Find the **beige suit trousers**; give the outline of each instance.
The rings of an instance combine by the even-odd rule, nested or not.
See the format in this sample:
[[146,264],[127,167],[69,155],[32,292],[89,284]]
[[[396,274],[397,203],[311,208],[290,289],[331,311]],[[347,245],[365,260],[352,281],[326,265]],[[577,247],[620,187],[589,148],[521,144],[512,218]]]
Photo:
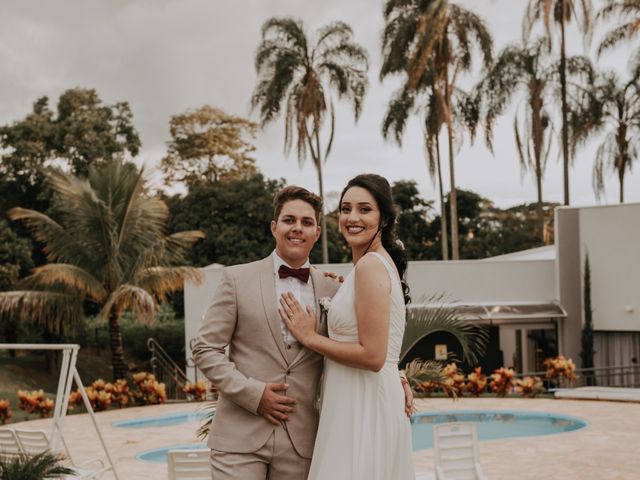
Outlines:
[[211,450],[212,480],[306,480],[312,460],[298,455],[284,427],[277,427],[262,447],[253,453],[233,453]]

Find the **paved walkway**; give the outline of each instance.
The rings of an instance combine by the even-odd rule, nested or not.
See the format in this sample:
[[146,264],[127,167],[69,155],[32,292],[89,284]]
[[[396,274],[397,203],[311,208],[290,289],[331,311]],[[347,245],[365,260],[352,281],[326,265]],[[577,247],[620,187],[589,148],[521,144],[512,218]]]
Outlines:
[[[557,413],[579,417],[589,422],[589,427],[578,431],[555,435],[480,442],[481,465],[489,480],[511,479],[526,480],[589,480],[640,479],[640,403],[540,399],[527,399],[465,398],[455,401],[439,398],[416,400],[418,411],[468,410],[475,409],[499,409]],[[198,443],[195,433],[198,423],[185,423],[177,426],[136,429],[117,428],[110,426],[113,421],[183,412],[195,412],[201,405],[185,403],[109,411],[97,414],[97,419],[122,480],[151,479],[162,480],[167,478],[166,465],[140,461],[134,457],[144,450],[178,444]],[[65,435],[74,459],[78,462],[102,455],[88,415],[72,415],[65,420]],[[433,471],[432,450],[415,453],[416,471]],[[52,420],[36,420],[22,425],[14,424],[7,425],[25,428],[46,428]],[[113,475],[109,474],[103,478],[112,479]]]

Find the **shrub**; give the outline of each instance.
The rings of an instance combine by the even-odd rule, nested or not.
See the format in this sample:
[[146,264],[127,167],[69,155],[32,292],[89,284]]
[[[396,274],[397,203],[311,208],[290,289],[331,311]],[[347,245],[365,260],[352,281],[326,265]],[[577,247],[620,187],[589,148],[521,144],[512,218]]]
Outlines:
[[0,399],[0,424],[4,425],[12,416],[12,412],[11,412],[9,400],[5,399]]
[[187,400],[202,401],[206,400],[207,387],[205,381],[198,381],[194,383],[188,383],[183,387],[183,391],[187,396]]
[[572,359],[566,359],[563,355],[559,355],[558,357],[546,359],[543,363],[547,369],[546,374],[546,378],[551,381],[557,381],[561,379],[572,381],[577,379],[575,372],[576,367]]
[[24,390],[20,390],[17,392],[18,402],[18,408],[25,411],[27,414],[38,413],[42,419],[43,418],[49,417],[56,403],[52,399],[45,397],[43,390],[31,391],[31,392]]
[[144,405],[148,405],[165,403],[167,398],[165,384],[158,382],[153,374],[146,372],[140,372],[133,375],[133,380],[139,390],[132,392],[131,396],[135,399],[137,403]]
[[541,377],[532,377],[528,376],[522,379],[517,379],[515,382],[515,391],[519,393],[522,396],[533,398],[539,394],[545,391]]
[[469,373],[467,377],[467,381],[465,386],[465,390],[473,395],[473,396],[478,397],[486,390],[487,382],[487,377],[481,373],[481,367],[476,367],[473,372]]
[[73,469],[66,467],[63,463],[65,460],[48,452],[44,452],[33,456],[6,457],[0,456],[0,480],[33,480],[56,479],[66,475],[75,475],[76,473]]
[[495,370],[491,377],[491,389],[498,397],[503,397],[513,390],[513,385],[512,380],[515,373],[513,369],[504,367]]

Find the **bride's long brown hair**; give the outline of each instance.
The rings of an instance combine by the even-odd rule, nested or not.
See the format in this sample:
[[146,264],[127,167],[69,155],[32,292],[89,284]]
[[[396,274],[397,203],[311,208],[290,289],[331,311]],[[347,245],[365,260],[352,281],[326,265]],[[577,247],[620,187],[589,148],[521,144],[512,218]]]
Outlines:
[[407,264],[407,255],[401,242],[397,239],[396,228],[397,212],[394,203],[389,183],[384,177],[374,174],[360,174],[349,181],[341,193],[339,205],[342,205],[342,200],[347,190],[353,187],[360,187],[366,189],[374,198],[380,211],[380,223],[378,230],[381,234],[381,241],[383,246],[391,257],[398,271],[401,281],[405,304],[410,303],[410,294],[409,287],[405,279]]

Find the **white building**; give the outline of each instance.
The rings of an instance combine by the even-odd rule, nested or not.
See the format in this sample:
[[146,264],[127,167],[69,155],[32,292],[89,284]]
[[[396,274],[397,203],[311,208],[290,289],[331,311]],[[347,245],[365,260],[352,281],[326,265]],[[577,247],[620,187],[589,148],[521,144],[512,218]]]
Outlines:
[[[539,370],[543,359],[550,355],[563,354],[580,365],[580,339],[583,320],[582,289],[585,257],[588,252],[591,267],[592,303],[595,334],[595,366],[625,366],[637,363],[640,358],[640,203],[580,208],[562,207],[555,211],[555,245],[479,260],[409,262],[408,275],[414,307],[436,294],[443,294],[451,301],[464,306],[467,319],[491,325],[488,367],[513,366],[524,373]],[[203,281],[198,285],[187,283],[185,287],[185,326],[187,359],[191,357],[190,343],[197,331],[220,278],[223,265],[212,265],[202,269]],[[319,269],[345,274],[353,267],[349,264],[318,265]]]

